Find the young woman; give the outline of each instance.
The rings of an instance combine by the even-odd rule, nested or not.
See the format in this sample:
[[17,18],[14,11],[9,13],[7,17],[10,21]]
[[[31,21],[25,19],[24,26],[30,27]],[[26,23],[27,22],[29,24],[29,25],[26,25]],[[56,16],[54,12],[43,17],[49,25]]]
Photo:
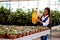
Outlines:
[[[46,7],[48,8],[45,8],[43,14],[40,18],[41,19],[38,18],[37,22],[39,23],[37,24],[47,27],[49,24],[50,18],[49,20],[50,14],[50,8]],[[46,36],[42,36],[41,39],[42,40],[47,40],[47,36],[49,35],[44,35]]]

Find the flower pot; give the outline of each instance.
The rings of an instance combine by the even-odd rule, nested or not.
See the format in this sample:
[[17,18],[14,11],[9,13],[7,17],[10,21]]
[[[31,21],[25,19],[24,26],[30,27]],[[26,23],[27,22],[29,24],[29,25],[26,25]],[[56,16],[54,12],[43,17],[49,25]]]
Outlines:
[[0,38],[4,38],[5,34],[0,34]]
[[32,34],[36,33],[35,32],[35,31],[36,30],[32,31]]
[[46,28],[43,30],[48,30],[50,28]]
[[46,30],[42,29],[41,28],[41,32]]
[[17,34],[17,38],[18,38],[22,37],[22,34]]
[[7,38],[7,34],[5,34],[4,38]]
[[23,33],[23,36],[26,36],[26,33]]
[[36,33],[36,30],[34,30],[34,33]]
[[36,31],[39,32],[39,30]]
[[36,33],[38,33],[38,30],[36,28]]
[[38,32],[41,32],[41,30],[38,30]]
[[23,34],[25,33],[20,34],[23,35],[21,37],[25,36]]
[[30,31],[29,34],[30,35],[33,33]]
[[26,36],[31,34],[30,33],[30,32],[26,32]]
[[6,36],[10,39],[16,39],[17,37],[17,35],[8,35]]
[[31,34],[33,34],[33,31],[31,31]]

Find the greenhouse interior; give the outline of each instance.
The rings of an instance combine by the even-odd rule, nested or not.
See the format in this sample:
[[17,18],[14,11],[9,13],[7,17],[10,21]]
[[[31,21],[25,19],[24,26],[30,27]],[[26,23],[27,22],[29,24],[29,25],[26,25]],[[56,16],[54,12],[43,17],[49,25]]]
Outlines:
[[[48,40],[60,40],[60,0],[0,0],[0,40],[12,40],[10,39],[14,40],[12,39],[19,40],[40,40],[40,36],[48,34]],[[39,14],[40,15],[41,14],[42,15],[46,7],[49,7],[50,9],[50,14],[52,18],[51,29],[50,29],[46,27],[40,26],[39,28],[39,25],[35,26],[32,24],[32,14],[34,11],[35,9]]]

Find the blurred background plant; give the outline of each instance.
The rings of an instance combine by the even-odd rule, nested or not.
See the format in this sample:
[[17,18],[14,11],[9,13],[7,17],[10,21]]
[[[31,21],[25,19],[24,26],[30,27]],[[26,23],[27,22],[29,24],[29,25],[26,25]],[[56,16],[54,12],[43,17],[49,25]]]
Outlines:
[[[24,25],[22,26],[28,25],[28,26],[32,25],[31,18],[32,14],[34,9],[32,7],[32,11],[29,9],[25,10],[28,12],[23,11],[22,8],[17,8],[16,11],[12,12],[10,8],[9,9],[5,8],[2,6],[0,8],[0,24],[5,25]],[[59,25],[60,23],[60,12],[57,10],[51,10],[51,15],[53,18],[53,19],[52,22],[53,20],[52,26]],[[42,9],[41,11],[40,9],[40,13],[43,13]]]

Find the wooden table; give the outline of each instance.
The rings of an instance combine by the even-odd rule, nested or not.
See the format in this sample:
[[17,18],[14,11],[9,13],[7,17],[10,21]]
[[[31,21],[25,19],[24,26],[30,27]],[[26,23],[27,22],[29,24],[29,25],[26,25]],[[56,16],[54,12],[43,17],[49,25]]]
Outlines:
[[37,33],[30,35],[19,38],[15,39],[6,39],[0,38],[0,40],[31,40],[42,36],[50,33],[50,30],[45,30],[47,31],[44,31]]

